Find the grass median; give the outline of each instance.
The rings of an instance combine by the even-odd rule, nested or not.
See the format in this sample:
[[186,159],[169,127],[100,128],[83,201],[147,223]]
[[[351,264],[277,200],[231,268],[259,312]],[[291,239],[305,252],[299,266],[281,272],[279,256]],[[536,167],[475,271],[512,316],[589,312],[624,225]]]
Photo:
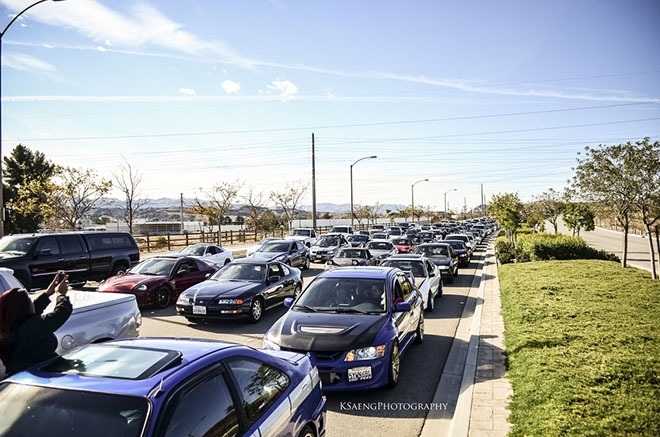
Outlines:
[[498,271],[505,328],[505,342],[508,364],[508,376],[514,391],[510,404],[511,436],[608,436],[613,435],[660,436],[660,281],[652,280],[648,272],[632,268],[624,269],[615,262],[588,260],[548,261],[501,265]]

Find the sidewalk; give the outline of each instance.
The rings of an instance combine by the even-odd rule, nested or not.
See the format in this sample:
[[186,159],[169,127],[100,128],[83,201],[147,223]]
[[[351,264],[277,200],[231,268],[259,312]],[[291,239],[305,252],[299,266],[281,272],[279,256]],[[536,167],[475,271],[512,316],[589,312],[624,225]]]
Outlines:
[[510,382],[506,379],[505,359],[503,341],[503,321],[500,311],[499,283],[497,276],[497,267],[492,246],[489,246],[485,256],[485,261],[478,290],[469,295],[442,375],[433,402],[445,402],[449,404],[447,411],[430,411],[420,435],[424,437],[482,437],[502,437],[508,434],[510,426],[507,420],[509,412],[507,408],[508,399],[512,393]]

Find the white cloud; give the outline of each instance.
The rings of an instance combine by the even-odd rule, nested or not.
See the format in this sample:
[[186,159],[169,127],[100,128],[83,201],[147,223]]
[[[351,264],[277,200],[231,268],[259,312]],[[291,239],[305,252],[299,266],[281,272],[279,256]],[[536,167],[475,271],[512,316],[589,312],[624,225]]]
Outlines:
[[178,91],[183,94],[194,96],[198,94],[196,92],[194,89],[184,88],[180,88]]
[[284,100],[288,100],[294,98],[298,93],[298,87],[290,81],[286,80],[276,80],[266,87],[269,89],[280,93],[280,97]]
[[221,83],[222,88],[224,89],[227,94],[238,94],[240,91],[240,83],[234,81],[228,80],[226,80]]

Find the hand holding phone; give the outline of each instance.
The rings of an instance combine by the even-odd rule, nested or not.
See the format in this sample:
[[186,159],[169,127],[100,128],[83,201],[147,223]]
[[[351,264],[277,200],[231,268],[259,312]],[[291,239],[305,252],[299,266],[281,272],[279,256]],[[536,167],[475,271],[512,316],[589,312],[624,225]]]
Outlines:
[[58,284],[65,280],[66,274],[65,272],[60,270],[60,271],[57,272],[56,281],[57,285]]

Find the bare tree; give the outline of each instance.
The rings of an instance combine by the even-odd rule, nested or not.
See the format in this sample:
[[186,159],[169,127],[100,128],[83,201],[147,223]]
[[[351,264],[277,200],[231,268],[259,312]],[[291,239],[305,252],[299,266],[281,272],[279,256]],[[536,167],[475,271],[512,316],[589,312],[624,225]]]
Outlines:
[[220,246],[222,243],[222,238],[221,229],[224,218],[227,212],[233,207],[233,203],[236,198],[241,187],[241,183],[237,181],[233,183],[223,182],[219,184],[214,184],[212,189],[208,192],[201,188],[200,191],[206,199],[202,200],[198,197],[195,198],[196,205],[192,209],[197,213],[205,214],[209,218],[210,224],[217,220],[218,228],[218,236],[217,241]]
[[54,189],[51,202],[52,207],[51,224],[55,218],[60,220],[65,228],[73,230],[78,229],[80,225],[80,221],[87,213],[96,208],[97,202],[112,188],[112,181],[100,178],[94,169],[82,169],[67,167],[58,167],[54,180]]
[[127,224],[130,233],[133,234],[133,223],[136,211],[142,206],[148,203],[148,199],[138,199],[138,188],[142,180],[141,174],[134,170],[129,162],[124,157],[124,163],[119,168],[119,174],[113,174],[116,184],[125,197],[125,207],[119,209],[124,210],[124,220]]
[[288,182],[283,192],[278,192],[272,191],[270,194],[270,200],[274,202],[277,207],[282,209],[284,217],[288,224],[288,228],[292,229],[292,221],[297,207],[298,207],[303,196],[307,190],[308,186],[299,180],[299,181]]
[[248,216],[247,225],[253,227],[255,235],[255,239],[258,232],[259,217],[266,209],[264,202],[264,195],[262,192],[256,193],[252,187],[248,187],[246,195],[241,196],[242,200],[246,203],[249,209]]

